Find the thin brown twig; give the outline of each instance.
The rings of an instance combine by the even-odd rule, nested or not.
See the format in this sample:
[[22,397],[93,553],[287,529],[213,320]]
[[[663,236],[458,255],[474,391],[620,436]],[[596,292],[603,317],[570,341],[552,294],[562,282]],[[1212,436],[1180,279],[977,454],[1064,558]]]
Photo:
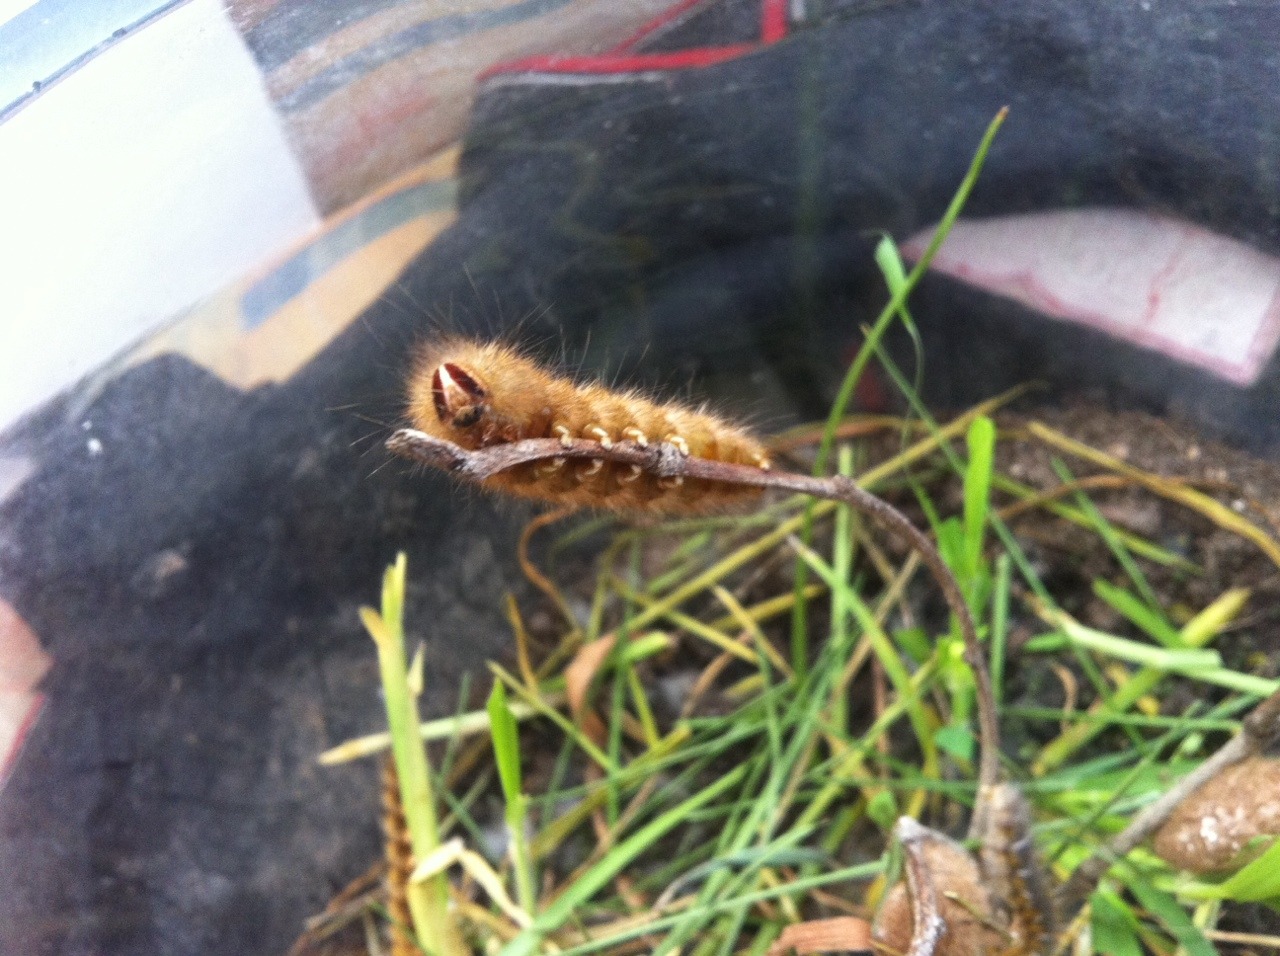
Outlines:
[[676,446],[663,442],[642,447],[630,441],[614,442],[608,449],[598,442],[586,440],[535,439],[495,445],[472,451],[413,429],[400,429],[385,443],[390,452],[446,471],[462,479],[479,482],[518,465],[557,458],[586,459],[633,464],[655,477],[675,479],[688,478],[744,486],[790,491],[847,504],[905,539],[930,570],[961,630],[967,661],[976,678],[980,748],[979,786],[995,786],[1000,780],[999,733],[990,676],[970,611],[957,580],[929,538],[899,510],[844,476],[818,477],[716,461],[685,455]]
[[997,514],[1002,520],[1010,521],[1028,511],[1040,508],[1057,500],[1082,491],[1105,489],[1114,490],[1129,488],[1141,485],[1136,478],[1119,475],[1105,474],[1089,476],[1065,482],[1021,500],[998,510]]
[[527,687],[534,688],[538,682],[532,663],[529,646],[530,639],[522,618],[515,595],[507,594],[506,599],[506,614],[516,642],[516,648],[517,668]]
[[367,911],[383,895],[380,887],[387,870],[385,861],[379,860],[335,895],[321,913],[308,918],[303,932],[289,949],[288,956],[302,956],[313,951],[318,945]]
[[529,548],[532,537],[538,531],[562,520],[572,514],[575,509],[566,507],[538,514],[526,524],[519,538],[517,546],[517,559],[522,572],[529,581],[548,598],[565,619],[571,630],[576,630],[578,626],[572,612],[558,588],[546,577],[529,556]]

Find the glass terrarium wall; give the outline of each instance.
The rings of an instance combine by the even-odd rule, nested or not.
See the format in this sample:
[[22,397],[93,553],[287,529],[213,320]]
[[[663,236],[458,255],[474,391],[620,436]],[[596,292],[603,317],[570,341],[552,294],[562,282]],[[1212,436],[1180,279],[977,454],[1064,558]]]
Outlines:
[[[1097,9],[1064,2],[909,4],[762,0],[340,3],[315,0],[79,3],[41,0],[0,6],[0,433],[0,903],[0,949],[19,951],[278,952],[368,857],[375,799],[361,769],[319,771],[314,754],[371,724],[373,661],[352,635],[372,570],[405,548],[421,582],[412,599],[440,690],[431,708],[449,710],[455,681],[505,642],[499,597],[519,585],[511,547],[524,512],[475,496],[460,508],[443,480],[387,463],[380,442],[402,416],[402,379],[415,343],[440,332],[514,336],[534,349],[670,389],[688,388],[770,426],[824,414],[848,357],[884,296],[870,250],[884,232],[918,256],[997,109],[1012,108],[977,190],[914,303],[924,348],[924,397],[953,406],[1033,377],[1048,381],[1051,403],[1080,394],[1187,418],[1208,431],[1273,456],[1280,436],[1275,348],[1280,332],[1280,149],[1273,9],[1184,2]],[[859,397],[864,409],[887,408],[889,389],[872,379]]]

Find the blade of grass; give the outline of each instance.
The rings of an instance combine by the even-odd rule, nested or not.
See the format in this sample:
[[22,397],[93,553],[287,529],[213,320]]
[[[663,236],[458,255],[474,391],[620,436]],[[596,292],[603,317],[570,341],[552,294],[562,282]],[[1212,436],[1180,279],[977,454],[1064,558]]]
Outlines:
[[1008,614],[1011,580],[1011,559],[1007,553],[1001,553],[996,560],[995,584],[992,603],[990,648],[991,654],[991,668],[993,691],[997,706],[1003,705],[1004,689],[1003,678],[1008,635]]
[[[847,599],[851,585],[854,557],[854,518],[853,509],[842,503],[836,508],[834,536],[832,546],[832,571],[834,579],[841,582],[841,587],[830,590],[830,641],[842,647],[847,645],[850,610]],[[847,726],[847,696],[837,692],[832,701],[831,721],[838,729]],[[852,448],[846,445],[839,448],[837,467],[838,473],[847,477],[852,473],[853,459]]]
[[[1176,650],[1155,648],[1084,626],[1068,618],[1068,623],[1059,623],[1062,633],[1071,644],[1164,672],[1182,675],[1200,682],[1238,691],[1255,696],[1264,697],[1272,693],[1280,683],[1274,679],[1260,677],[1222,667],[1220,656],[1215,652],[1185,648]],[[1063,611],[1051,612],[1052,618],[1057,622],[1063,615]]]
[[1124,638],[1085,626],[1064,611],[1042,606],[1037,602],[1032,607],[1044,621],[1057,628],[1072,642],[1093,651],[1146,667],[1198,677],[1200,673],[1221,667],[1221,656],[1217,651],[1186,648],[1176,649],[1153,646]]
[[531,917],[536,916],[537,900],[536,882],[528,838],[527,802],[522,783],[519,736],[516,721],[509,708],[504,684],[496,679],[487,705],[491,723],[493,749],[505,803],[505,816],[510,842],[510,855],[516,882],[517,897],[523,911]]
[[1131,867],[1120,867],[1119,870],[1125,884],[1146,910],[1152,914],[1190,956],[1217,956],[1217,951],[1174,898],[1153,886],[1148,880]]
[[[425,749],[418,733],[419,721],[416,699],[410,690],[409,673],[404,649],[403,612],[407,565],[406,556],[402,552],[384,574],[381,614],[368,607],[360,607],[360,617],[376,646],[395,763],[400,786],[403,811],[416,861],[438,850],[440,843],[434,798]],[[440,956],[466,956],[468,949],[449,913],[448,883],[443,873],[430,879],[408,884],[407,895],[416,933],[423,946]]]
[[522,682],[499,665],[490,661],[489,670],[498,678],[507,684],[509,690],[519,696],[540,715],[552,721],[590,757],[608,773],[616,769],[607,754],[598,747],[569,720],[561,714],[539,693],[532,693]]
[[[1089,520],[1096,534],[1102,539],[1145,602],[1148,616],[1159,619],[1162,625],[1161,632],[1177,641],[1176,631],[1164,616],[1159,600],[1145,576],[1124,545],[1112,524],[1105,518],[1084,492],[1077,492],[1074,496],[1078,506]],[[1062,461],[1055,457],[1051,464],[1063,483],[1070,484],[1075,481],[1075,477]]]
[[1093,593],[1136,626],[1166,647],[1176,649],[1184,647],[1181,635],[1162,613],[1153,609],[1126,590],[1100,578],[1093,581]]
[[[490,717],[487,711],[472,711],[453,716],[420,722],[419,731],[423,741],[454,740],[490,732]],[[383,732],[350,739],[322,753],[317,759],[321,765],[334,765],[373,755],[389,748],[391,744],[391,734]],[[539,711],[521,702],[509,702],[509,708],[516,721],[524,721],[537,715]],[[544,700],[555,707],[564,701],[563,691],[543,692]]]
[[[906,300],[929,267],[968,199],[976,183],[993,140],[1008,114],[1008,107],[1003,107],[985,131],[968,169],[924,251],[908,275],[900,279],[889,269],[885,274],[887,283],[892,280],[897,287],[891,290],[891,296],[872,326],[843,380],[830,410],[815,459],[813,475],[821,475],[825,473],[837,430],[867,365],[893,320],[904,308]],[[808,644],[807,605],[798,599],[793,607],[792,634],[792,668],[799,677],[806,673],[809,655]],[[796,563],[792,590],[798,595],[805,590],[808,572],[803,562]],[[799,538],[806,546],[812,541],[814,507],[808,506]],[[879,245],[892,247],[892,241],[886,237]],[[878,260],[886,255],[880,252]]]
[[[1199,648],[1209,643],[1240,613],[1249,597],[1249,591],[1242,589],[1232,589],[1224,593],[1183,627],[1180,632],[1186,648]],[[1108,722],[1081,721],[1074,724],[1045,746],[1031,767],[1032,776],[1039,777],[1068,760],[1073,753],[1108,726]],[[1105,707],[1098,706],[1099,711],[1107,710],[1118,713],[1126,712],[1141,698],[1150,693],[1167,674],[1160,669],[1147,667],[1136,672],[1129,681],[1112,694]]]
[[964,564],[960,569],[962,586],[966,584],[969,603],[975,614],[980,613],[978,588],[981,582],[983,550],[994,464],[996,434],[994,422],[986,416],[978,416],[970,425],[967,438],[969,460],[964,481],[963,525],[964,529]]
[[968,169],[924,251],[911,270],[899,283],[874,323],[870,333],[847,372],[828,417],[813,470],[814,475],[823,475],[834,441],[835,433],[865,369],[893,318],[899,312],[933,260],[959,216],[977,181],[994,138],[1008,115],[1008,107],[1000,109],[985,131]]
[[655,819],[618,845],[584,875],[570,886],[536,918],[532,925],[500,950],[500,956],[534,956],[547,934],[559,928],[575,911],[586,903],[643,852],[651,848],[657,841],[694,811],[710,803],[741,781],[744,771],[740,768],[725,775],[717,782]]
[[1029,432],[1047,444],[1106,469],[1132,478],[1158,495],[1180,503],[1196,511],[1223,528],[1252,542],[1275,564],[1280,568],[1280,543],[1249,521],[1207,495],[1181,483],[1132,466],[1123,461],[1075,440],[1039,422],[1031,422],[1027,426]]
[[1202,899],[1223,899],[1244,902],[1261,902],[1271,900],[1280,900],[1280,840],[1274,840],[1264,852],[1217,886],[1201,884],[1196,890],[1187,894]]

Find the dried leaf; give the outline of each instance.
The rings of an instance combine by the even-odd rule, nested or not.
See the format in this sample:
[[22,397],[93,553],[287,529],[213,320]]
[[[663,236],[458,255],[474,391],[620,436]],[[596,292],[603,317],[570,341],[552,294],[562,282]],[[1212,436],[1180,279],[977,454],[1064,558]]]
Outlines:
[[[903,851],[914,854],[919,874],[931,883],[943,931],[933,952],[940,956],[970,956],[974,953],[1004,951],[1007,941],[991,926],[993,907],[976,861],[962,846],[939,833],[916,824],[909,843],[903,839]],[[901,953],[919,951],[914,914],[918,901],[912,898],[920,890],[904,881],[895,885],[887,894],[874,922],[873,934],[875,941],[889,951]],[[909,873],[913,861],[908,860]]]
[[588,695],[595,677],[603,667],[614,647],[616,640],[614,635],[607,635],[581,647],[564,671],[567,698],[575,721],[589,740],[598,745],[603,745],[607,738],[607,731],[599,716],[589,706]]
[[779,937],[769,948],[766,956],[784,956],[792,952],[797,954],[860,951],[869,950],[871,946],[871,927],[865,920],[850,916],[808,921],[786,926]]

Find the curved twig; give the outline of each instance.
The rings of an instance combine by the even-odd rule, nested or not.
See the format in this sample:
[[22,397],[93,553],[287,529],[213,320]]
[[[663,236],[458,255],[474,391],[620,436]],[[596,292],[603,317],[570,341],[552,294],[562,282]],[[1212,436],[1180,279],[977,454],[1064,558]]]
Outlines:
[[979,787],[994,787],[1000,780],[1000,755],[999,732],[989,671],[977,637],[974,621],[957,580],[929,538],[899,510],[842,475],[823,478],[686,456],[667,442],[642,447],[630,441],[616,442],[606,449],[599,442],[584,440],[535,439],[495,445],[472,451],[413,429],[400,429],[387,440],[386,447],[395,454],[435,467],[469,481],[480,482],[516,465],[556,458],[590,459],[636,465],[657,477],[692,478],[743,486],[786,490],[844,503],[901,536],[915,550],[931,572],[959,625],[965,649],[965,659],[976,676],[980,750]]

